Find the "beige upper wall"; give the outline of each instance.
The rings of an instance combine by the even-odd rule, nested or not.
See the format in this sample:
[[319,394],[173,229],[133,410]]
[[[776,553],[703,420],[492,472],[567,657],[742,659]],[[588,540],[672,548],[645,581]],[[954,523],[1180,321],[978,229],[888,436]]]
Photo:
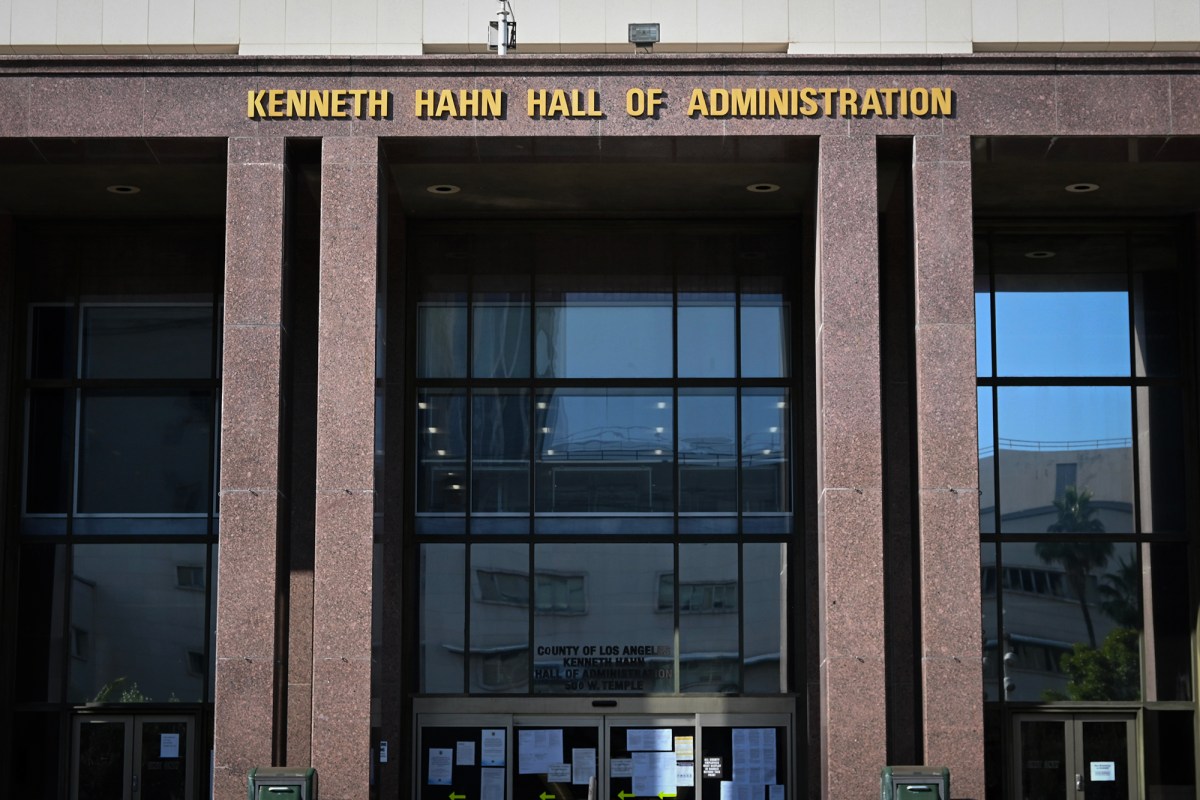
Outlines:
[[[989,50],[1059,51],[1082,50],[1200,50],[1200,0],[511,0],[518,22],[518,52],[628,52],[627,25],[631,22],[660,22],[663,37],[655,52],[929,53]],[[487,23],[495,18],[496,0],[0,0],[0,53],[149,53],[153,52],[342,55],[485,51]]]

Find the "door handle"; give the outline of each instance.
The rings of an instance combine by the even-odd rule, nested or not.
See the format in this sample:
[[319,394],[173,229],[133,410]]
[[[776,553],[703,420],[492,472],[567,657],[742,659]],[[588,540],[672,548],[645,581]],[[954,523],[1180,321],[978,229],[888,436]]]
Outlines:
[[132,775],[132,792],[137,793],[139,790],[139,777],[136,773]]
[[1075,773],[1075,789],[1078,791],[1084,791],[1084,784],[1083,775],[1080,773]]

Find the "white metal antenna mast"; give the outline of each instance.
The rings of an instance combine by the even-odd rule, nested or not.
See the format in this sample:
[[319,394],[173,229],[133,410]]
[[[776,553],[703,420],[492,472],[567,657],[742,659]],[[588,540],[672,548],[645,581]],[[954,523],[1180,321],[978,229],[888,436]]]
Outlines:
[[497,55],[506,55],[510,47],[516,48],[516,19],[508,0],[499,0],[497,15],[497,40],[496,45]]

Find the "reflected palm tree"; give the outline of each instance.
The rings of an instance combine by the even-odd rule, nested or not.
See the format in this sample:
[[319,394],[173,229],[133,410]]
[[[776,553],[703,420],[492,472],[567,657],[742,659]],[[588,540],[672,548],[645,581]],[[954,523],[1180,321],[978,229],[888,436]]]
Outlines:
[[1105,613],[1120,626],[1133,629],[1139,629],[1143,626],[1139,600],[1140,574],[1136,560],[1133,556],[1129,558],[1118,558],[1116,570],[1102,577],[1098,590],[1101,597],[1100,606]]
[[[1046,563],[1057,563],[1062,566],[1067,582],[1078,601],[1088,634],[1090,646],[1094,649],[1097,643],[1093,624],[1087,600],[1087,580],[1091,571],[1102,569],[1108,564],[1113,552],[1112,542],[1094,541],[1066,542],[1049,541],[1036,544],[1037,555]],[[1080,490],[1073,486],[1066,488],[1062,498],[1054,501],[1058,519],[1047,528],[1047,533],[1104,533],[1104,524],[1093,516],[1096,510],[1091,504],[1092,493],[1088,489]]]

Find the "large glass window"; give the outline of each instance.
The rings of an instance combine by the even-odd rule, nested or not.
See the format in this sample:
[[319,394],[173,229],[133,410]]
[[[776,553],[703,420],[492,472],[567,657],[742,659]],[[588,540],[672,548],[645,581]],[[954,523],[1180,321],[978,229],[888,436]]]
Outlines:
[[1170,228],[1131,230],[1109,225],[1105,230],[1019,232],[998,230],[982,235],[977,252],[976,304],[982,585],[986,697],[994,701],[1035,702],[1167,701],[1192,699],[1190,656],[1180,649],[1182,627],[1166,596],[1189,597],[1186,545],[1190,537],[1186,483],[1184,380],[1181,358],[1182,279],[1177,234]]
[[665,225],[655,232],[655,261],[618,257],[638,252],[609,236],[547,225],[534,232],[505,230],[507,247],[498,254],[494,235],[456,232],[451,245],[437,228],[413,237],[415,351],[413,528],[422,553],[422,690],[431,693],[571,693],[784,692],[779,666],[786,640],[786,573],[793,512],[792,235],[768,226],[752,235]]
[[17,613],[15,701],[45,710],[45,704],[190,704],[193,710],[211,700],[217,521],[216,482],[220,335],[217,299],[223,240],[220,226],[113,226],[27,226],[22,229],[20,281],[25,321],[17,333],[25,352],[18,387],[23,426],[19,442],[22,466],[18,509]]

